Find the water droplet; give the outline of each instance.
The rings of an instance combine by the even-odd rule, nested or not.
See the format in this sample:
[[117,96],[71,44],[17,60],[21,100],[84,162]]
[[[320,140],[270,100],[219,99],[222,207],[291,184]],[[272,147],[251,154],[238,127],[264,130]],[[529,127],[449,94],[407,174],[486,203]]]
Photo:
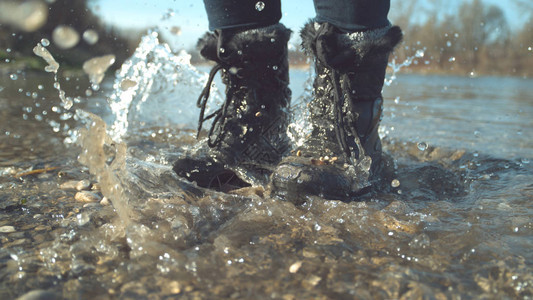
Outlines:
[[48,39],[44,38],[40,40],[40,42],[43,47],[46,47],[50,45],[50,41]]
[[275,71],[278,70],[278,66],[275,65],[271,68]]
[[18,78],[19,77],[15,74],[10,74],[10,79],[13,80],[17,80]]
[[530,160],[526,158],[522,158],[521,161],[523,164],[529,164],[530,162]]
[[419,57],[424,57],[424,50],[419,49],[418,51],[417,49],[415,56],[421,58]]
[[273,43],[276,41],[275,38],[271,38],[270,42],[271,41]]
[[452,45],[453,44],[449,41],[446,42],[447,47],[451,47]]
[[38,85],[38,87],[36,87],[40,90],[43,90],[44,86],[43,88],[43,85]]
[[98,33],[94,30],[88,29],[90,30],[86,30],[83,34],[83,37],[84,41],[90,45],[93,45],[97,43],[99,38],[99,37]]
[[221,53],[225,53],[225,49],[224,48],[220,48],[219,51]]
[[230,67],[229,72],[230,74],[235,75],[238,73],[238,69],[235,67]]
[[400,181],[398,179],[394,179],[391,183],[391,186],[395,188],[399,187],[400,185]]
[[265,7],[265,3],[261,1],[258,1],[255,5],[255,9],[258,11],[263,11]]
[[240,50],[238,50],[237,53],[238,55],[242,55],[244,53]]
[[450,57],[448,61],[451,62],[457,61],[456,60],[456,58],[454,57]]
[[400,97],[399,96],[395,98],[394,101],[395,104],[399,104],[400,100]]
[[424,151],[426,150],[428,146],[427,143],[423,142],[419,142],[417,145],[417,147],[420,151]]
[[61,25],[56,27],[52,33],[52,37],[54,42],[57,46],[62,49],[68,49],[73,47],[78,44],[80,38],[78,32],[73,28],[69,26]]

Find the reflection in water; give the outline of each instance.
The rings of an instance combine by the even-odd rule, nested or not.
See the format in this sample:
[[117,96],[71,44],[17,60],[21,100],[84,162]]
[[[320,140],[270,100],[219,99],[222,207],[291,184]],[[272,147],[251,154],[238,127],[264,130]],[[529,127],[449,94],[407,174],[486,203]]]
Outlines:
[[[196,143],[190,133],[196,119],[193,99],[206,76],[188,63],[186,53],[174,55],[151,34],[118,74],[113,86],[103,81],[103,90],[73,106],[96,114],[81,113],[65,119],[50,78],[27,74],[0,82],[0,117],[6,121],[4,134],[0,135],[0,256],[1,298],[14,298],[30,291],[53,297],[170,298],[366,298],[525,298],[533,296],[533,278],[531,270],[533,174],[530,163],[532,149],[530,132],[533,103],[519,99],[523,89],[531,91],[530,82],[518,79],[400,76],[385,90],[388,100],[383,130],[385,149],[396,167],[389,171],[381,189],[350,202],[310,197],[300,206],[268,197],[268,187],[252,187],[225,194],[202,189],[177,177],[169,167],[184,147]],[[80,97],[91,83],[72,78],[62,86],[70,97]],[[291,72],[293,95],[309,96],[303,90],[308,73],[296,70]],[[81,126],[79,145],[62,143],[68,131]],[[57,133],[42,125],[53,121],[60,125]],[[490,88],[498,81],[498,89]]]

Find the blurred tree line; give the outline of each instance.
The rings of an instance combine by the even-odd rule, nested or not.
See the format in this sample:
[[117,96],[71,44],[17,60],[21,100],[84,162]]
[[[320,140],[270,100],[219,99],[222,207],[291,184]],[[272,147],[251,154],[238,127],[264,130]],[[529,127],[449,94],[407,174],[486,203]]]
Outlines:
[[[129,57],[137,45],[139,40],[138,36],[126,38],[113,29],[105,25],[88,7],[88,3],[95,0],[48,0],[44,2],[48,7],[45,23],[35,30],[24,30],[12,24],[0,24],[0,58],[7,57],[11,63],[19,60],[28,62],[26,66],[18,64],[19,67],[37,67],[31,58],[35,57],[32,51],[33,47],[44,38],[51,41],[50,46],[47,47],[59,63],[64,66],[79,67],[87,60],[96,56],[114,54],[116,58],[115,68],[119,68],[123,61]],[[68,25],[80,35],[80,41],[74,48],[63,49],[54,44],[52,37],[53,30],[61,25]],[[98,34],[98,41],[92,45],[81,37],[86,30],[92,30]]]
[[[501,5],[515,5],[529,20],[518,30],[511,29],[503,11],[499,6],[488,5],[480,0],[464,0],[456,12],[446,12],[449,6],[446,0],[425,0],[423,5],[421,0],[395,1],[391,10],[391,18],[394,23],[400,25],[404,31],[405,36],[404,41],[395,53],[396,60],[401,61],[414,56],[418,50],[424,50],[424,56],[415,60],[410,70],[420,72],[436,72],[462,74],[490,74],[524,76],[532,77],[533,73],[533,1],[526,0],[503,1]],[[412,15],[420,15],[425,16],[424,21],[414,20]]]

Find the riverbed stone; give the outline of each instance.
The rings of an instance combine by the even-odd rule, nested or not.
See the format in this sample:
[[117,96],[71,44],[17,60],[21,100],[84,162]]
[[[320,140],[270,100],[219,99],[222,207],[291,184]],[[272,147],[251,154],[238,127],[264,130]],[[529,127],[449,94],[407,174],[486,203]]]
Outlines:
[[75,200],[79,202],[83,202],[88,203],[97,202],[101,200],[100,196],[92,192],[86,191],[79,191],[81,192],[77,192],[75,196]]
[[43,290],[35,290],[27,293],[16,299],[19,300],[52,300],[59,299],[59,295],[55,293],[49,291]]
[[85,190],[89,190],[91,188],[92,184],[90,180],[85,179],[85,180],[78,181],[76,185],[76,190],[80,191]]
[[65,190],[75,190],[77,185],[79,181],[75,180],[70,180],[72,181],[67,181],[63,183],[59,186],[60,189]]
[[0,233],[11,233],[16,232],[16,229],[12,226],[7,225],[5,226],[0,227]]

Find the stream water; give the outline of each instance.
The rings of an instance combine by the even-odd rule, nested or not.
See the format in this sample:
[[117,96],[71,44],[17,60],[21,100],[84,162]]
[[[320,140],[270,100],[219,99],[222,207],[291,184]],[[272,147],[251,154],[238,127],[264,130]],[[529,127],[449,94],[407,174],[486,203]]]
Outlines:
[[[174,54],[157,42],[155,35],[145,37],[143,44],[115,77],[104,80],[97,91],[86,92],[92,85],[82,76],[59,76],[61,87],[74,105],[68,111],[59,99],[52,74],[18,72],[1,75],[0,84],[0,299],[12,299],[24,295],[56,298],[107,299],[212,299],[227,298],[250,299],[452,299],[475,298],[498,299],[533,299],[533,170],[530,161],[533,157],[533,87],[531,79],[491,77],[471,78],[447,76],[400,75],[385,88],[385,113],[381,130],[385,151],[397,164],[390,188],[347,202],[311,197],[301,206],[267,197],[262,186],[244,189],[228,194],[202,189],[177,177],[170,169],[171,163],[183,153],[183,148],[195,144],[196,97],[206,77],[207,68],[190,66],[185,53]],[[294,104],[307,99],[307,70],[291,70],[291,83]],[[216,106],[222,96],[214,96],[210,107]]]

